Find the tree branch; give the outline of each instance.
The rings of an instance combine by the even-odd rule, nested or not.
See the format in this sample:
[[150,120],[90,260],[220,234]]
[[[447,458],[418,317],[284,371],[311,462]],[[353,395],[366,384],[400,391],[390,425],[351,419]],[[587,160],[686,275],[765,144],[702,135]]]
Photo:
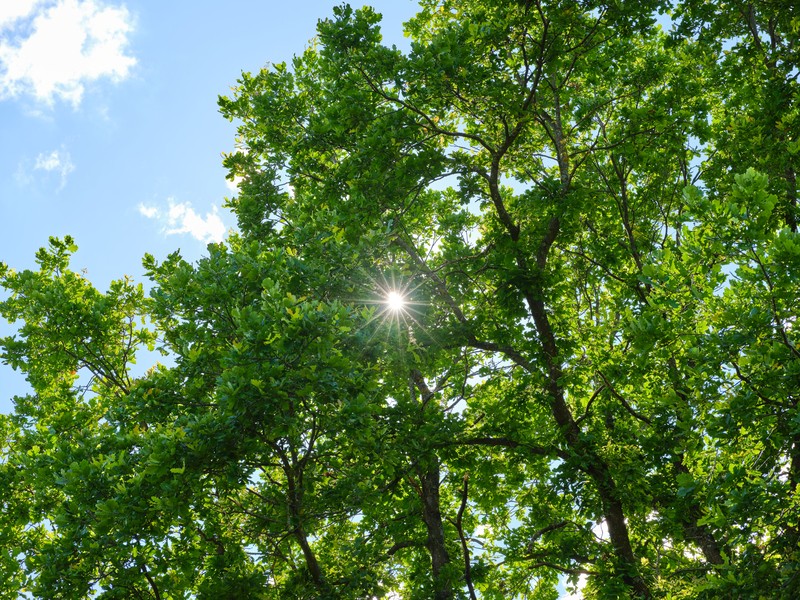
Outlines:
[[159,590],[155,582],[144,564],[141,565],[141,570],[149,585],[153,592],[154,596],[157,600],[162,600]]
[[469,474],[465,473],[463,480],[463,486],[461,492],[461,501],[459,509],[457,513],[455,524],[461,543],[464,560],[464,568],[465,578],[468,588],[471,600],[477,600],[477,598],[471,576],[471,563],[468,544],[463,529],[463,514],[466,507],[468,496],[468,488]]
[[598,370],[597,373],[603,380],[606,387],[611,393],[633,417],[645,423],[650,426],[652,426],[652,421],[648,418],[638,413],[625,399],[621,394],[619,394],[603,373]]

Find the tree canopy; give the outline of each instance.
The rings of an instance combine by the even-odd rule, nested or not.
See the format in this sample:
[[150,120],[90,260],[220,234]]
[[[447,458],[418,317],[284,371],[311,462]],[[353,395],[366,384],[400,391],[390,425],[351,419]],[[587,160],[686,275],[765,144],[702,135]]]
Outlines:
[[[176,253],[161,261],[145,256],[150,291],[124,277],[103,293],[69,266],[75,240],[54,238],[37,254],[38,269],[19,272],[2,265],[0,314],[20,328],[0,343],[1,360],[24,373],[33,390],[0,419],[0,598],[16,598],[21,589],[38,598],[264,598],[556,599],[563,584],[587,598],[797,598],[800,594],[800,246],[796,172],[800,154],[798,92],[800,8],[787,0],[747,2],[421,0],[419,14],[405,25],[411,50],[383,46],[376,12],[342,6],[318,25],[318,38],[300,57],[242,75],[220,112],[238,125],[237,148],[223,160],[240,193],[228,201],[239,228],[194,265]],[[165,357],[145,372],[134,370],[136,355],[152,362],[155,351]]]

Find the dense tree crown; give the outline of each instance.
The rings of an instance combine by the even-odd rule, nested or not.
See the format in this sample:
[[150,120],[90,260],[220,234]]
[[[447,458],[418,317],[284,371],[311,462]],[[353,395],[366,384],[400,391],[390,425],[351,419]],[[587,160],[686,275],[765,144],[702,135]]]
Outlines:
[[[800,154],[798,88],[800,8],[792,1],[421,0],[419,14],[406,25],[410,51],[383,46],[376,12],[343,6],[320,23],[315,43],[293,61],[242,75],[231,96],[219,99],[222,115],[238,124],[237,150],[223,159],[241,192],[229,201],[239,229],[194,265],[174,254],[161,262],[145,257],[151,292],[124,278],[102,293],[69,267],[73,239],[53,239],[37,256],[39,270],[17,272],[3,265],[1,314],[20,328],[1,344],[2,361],[25,373],[32,389],[0,423],[0,598],[132,598],[557,599],[559,586],[579,587],[584,598],[800,598],[800,257],[796,176]],[[132,371],[135,356],[148,348],[166,357],[146,372]]]

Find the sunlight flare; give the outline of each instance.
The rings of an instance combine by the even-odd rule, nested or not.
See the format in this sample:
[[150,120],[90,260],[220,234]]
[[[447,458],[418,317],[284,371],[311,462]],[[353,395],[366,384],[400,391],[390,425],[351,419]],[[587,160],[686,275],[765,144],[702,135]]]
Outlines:
[[385,303],[386,303],[388,309],[393,312],[398,312],[403,310],[406,304],[406,300],[402,293],[395,290],[392,290],[388,292]]

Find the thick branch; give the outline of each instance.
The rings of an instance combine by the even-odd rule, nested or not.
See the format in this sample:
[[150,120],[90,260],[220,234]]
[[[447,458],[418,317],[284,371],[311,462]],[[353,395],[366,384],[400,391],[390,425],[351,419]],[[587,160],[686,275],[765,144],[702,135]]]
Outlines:
[[145,565],[141,565],[141,570],[149,585],[151,589],[156,600],[162,600],[159,590],[154,580]]
[[521,442],[505,437],[496,437],[488,436],[486,437],[476,437],[457,440],[448,443],[448,445],[482,446],[512,448],[519,448],[525,451],[529,454],[549,458],[556,456],[566,461],[569,457],[569,453],[560,450],[553,446],[538,446]]
[[387,558],[392,556],[399,551],[406,548],[418,547],[423,545],[419,542],[408,540],[406,541],[398,542],[388,549],[386,553]]
[[465,580],[467,584],[471,600],[477,600],[477,598],[471,576],[471,563],[468,544],[463,529],[463,514],[465,510],[468,498],[468,487],[469,475],[465,474],[463,480],[463,486],[461,492],[461,503],[457,515],[455,525],[461,542],[464,561],[464,566]]
[[327,588],[323,574],[320,566],[313,551],[310,546],[305,531],[299,524],[294,531],[295,538],[303,553],[307,568],[314,584],[318,589],[323,590]]

